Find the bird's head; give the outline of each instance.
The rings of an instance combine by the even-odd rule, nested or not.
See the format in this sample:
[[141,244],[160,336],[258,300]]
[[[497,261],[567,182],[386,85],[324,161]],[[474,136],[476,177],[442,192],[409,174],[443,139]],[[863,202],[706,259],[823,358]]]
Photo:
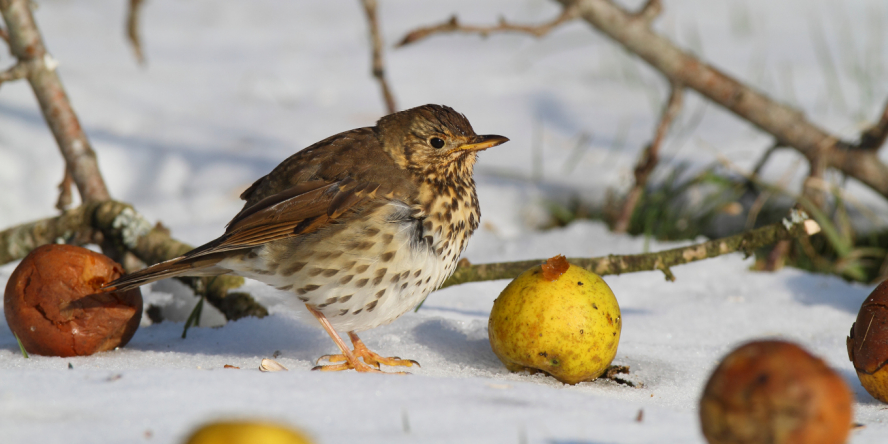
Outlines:
[[507,142],[508,138],[497,135],[477,135],[466,117],[447,106],[433,105],[425,105],[382,117],[377,124],[377,130],[384,149],[393,157],[398,164],[425,179],[433,181],[441,180],[448,176],[452,179],[463,178],[470,179],[477,153],[488,148]]

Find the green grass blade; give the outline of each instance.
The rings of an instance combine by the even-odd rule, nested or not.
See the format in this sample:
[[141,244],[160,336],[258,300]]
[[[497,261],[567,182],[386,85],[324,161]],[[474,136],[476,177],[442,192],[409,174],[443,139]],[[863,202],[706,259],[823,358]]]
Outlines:
[[17,342],[22,354],[25,359],[29,358],[29,355],[26,350],[18,336],[14,332],[14,336]]

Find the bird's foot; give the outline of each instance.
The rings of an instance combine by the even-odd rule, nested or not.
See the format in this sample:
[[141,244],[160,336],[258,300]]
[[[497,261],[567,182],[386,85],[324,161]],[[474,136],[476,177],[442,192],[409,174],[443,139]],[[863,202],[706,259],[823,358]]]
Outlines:
[[[353,332],[348,332],[349,336],[354,346],[354,350],[351,353],[358,362],[362,365],[377,369],[380,369],[380,364],[384,364],[388,366],[397,366],[410,367],[415,366],[420,367],[420,365],[416,360],[402,359],[399,357],[383,357],[368,349],[359,337]],[[325,355],[320,357],[317,362],[325,360],[335,365],[318,366],[314,369],[319,369],[333,371],[343,370],[351,368],[348,357],[343,354],[337,354],[333,355]],[[358,361],[360,358],[363,362]]]
[[328,362],[342,362],[338,364],[322,365],[317,365],[311,369],[314,371],[323,371],[327,372],[332,371],[340,371],[353,369],[358,372],[377,373],[386,373],[376,368],[366,364],[355,358],[354,362],[349,362],[346,356],[342,355],[327,355],[318,359],[319,362],[326,357],[333,358],[339,357],[343,359],[331,360]]
[[[362,359],[364,364],[372,366],[377,369],[380,369],[380,364],[384,364],[388,366],[399,366],[410,367],[415,366],[420,367],[420,364],[414,360],[402,359],[399,357],[383,357],[369,350],[363,352],[356,350],[352,352],[356,358]],[[348,361],[346,356],[341,354],[325,355],[318,358],[317,363],[325,360],[330,363],[344,363],[339,365],[347,365]],[[333,368],[333,365],[328,366]]]
[[[337,345],[343,354],[321,356],[318,362],[326,358],[332,365],[318,365],[311,370],[324,371],[339,371],[353,369],[359,372],[378,373],[386,373],[379,370],[380,363],[392,366],[406,366],[419,365],[416,361],[397,358],[384,358],[370,351],[353,331],[347,332],[354,346],[354,353],[350,350],[332,326],[327,318],[319,311],[307,303],[306,308],[315,316]],[[395,374],[408,374],[405,372],[399,372]]]

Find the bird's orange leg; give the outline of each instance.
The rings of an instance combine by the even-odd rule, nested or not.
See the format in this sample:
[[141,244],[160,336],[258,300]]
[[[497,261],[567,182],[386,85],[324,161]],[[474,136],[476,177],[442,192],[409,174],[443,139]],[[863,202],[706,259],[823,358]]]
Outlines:
[[352,353],[342,339],[334,329],[327,318],[320,312],[306,304],[306,306],[311,314],[315,316],[320,323],[340,349],[343,354],[334,356],[342,356],[343,363],[334,365],[316,366],[311,370],[332,371],[338,371],[350,369],[354,369],[359,372],[369,372],[382,373],[381,371],[362,362]]
[[[354,350],[352,353],[355,358],[361,358],[365,363],[379,368],[381,363],[390,366],[401,366],[410,367],[414,365],[420,367],[419,363],[414,360],[407,360],[396,357],[383,357],[369,350],[363,342],[354,331],[350,331],[348,334],[354,346]],[[348,361],[348,356],[344,354],[338,355],[326,355],[318,359],[327,359],[330,363]]]

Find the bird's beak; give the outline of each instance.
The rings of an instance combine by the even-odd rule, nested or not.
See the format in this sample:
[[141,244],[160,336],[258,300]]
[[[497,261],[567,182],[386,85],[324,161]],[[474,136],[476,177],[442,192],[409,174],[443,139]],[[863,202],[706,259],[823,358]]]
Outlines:
[[497,135],[478,135],[470,140],[470,142],[459,146],[454,149],[454,151],[479,151],[502,144],[510,140],[505,137]]

